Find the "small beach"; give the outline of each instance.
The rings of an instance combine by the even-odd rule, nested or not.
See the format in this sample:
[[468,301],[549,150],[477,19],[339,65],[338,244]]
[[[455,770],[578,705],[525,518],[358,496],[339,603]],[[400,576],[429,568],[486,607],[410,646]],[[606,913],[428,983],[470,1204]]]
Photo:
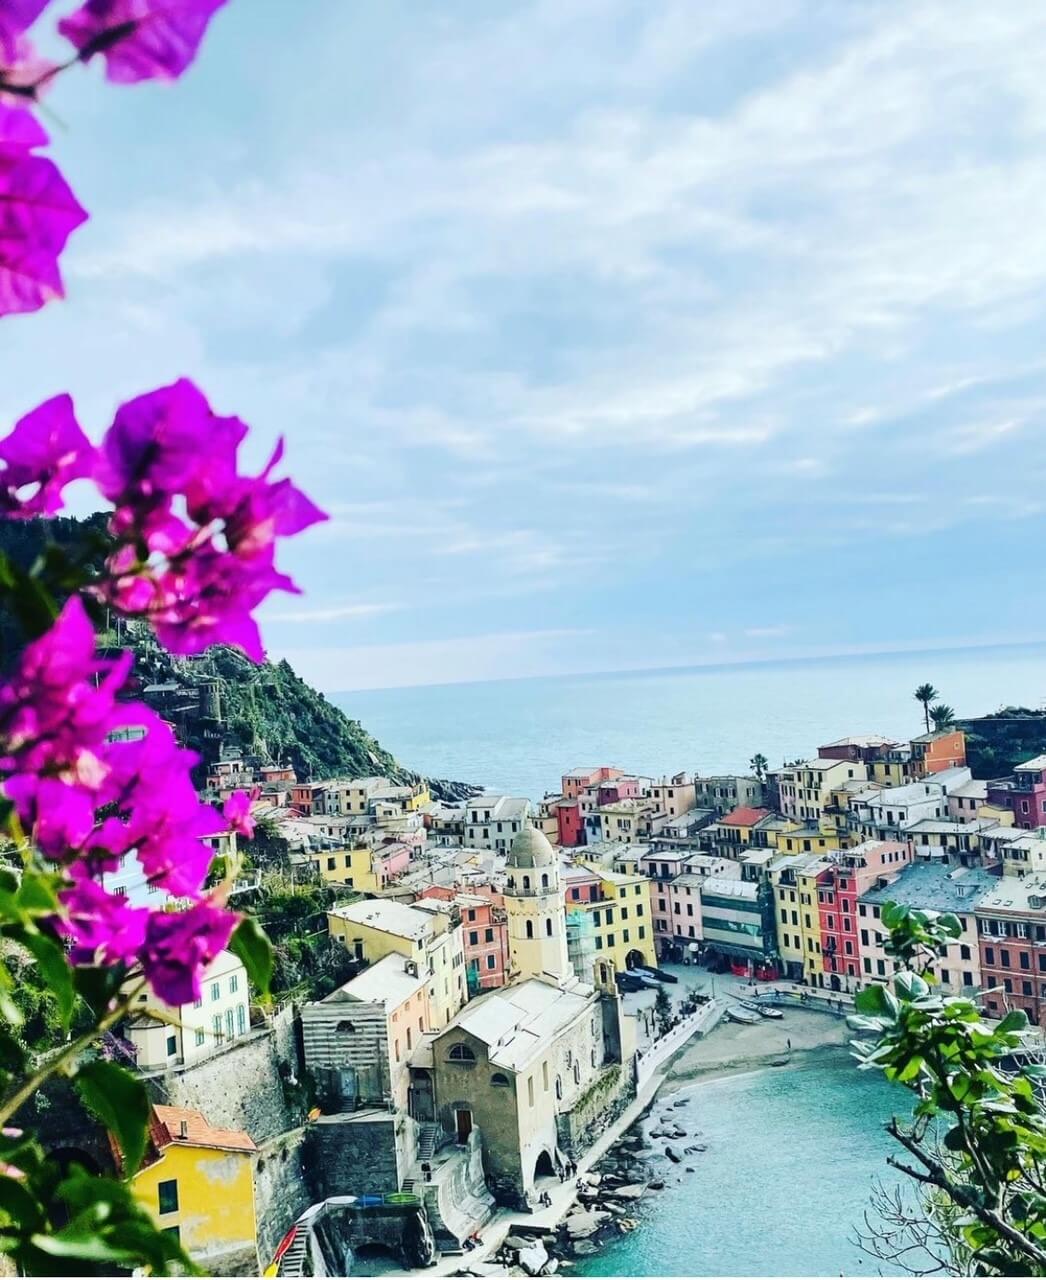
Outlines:
[[706,1036],[690,1041],[671,1064],[662,1094],[672,1093],[699,1079],[712,1078],[778,1065],[793,1067],[817,1062],[827,1050],[837,1051],[848,1044],[853,1035],[844,1018],[830,1013],[788,1008],[780,1021],[763,1020],[753,1026],[723,1020]]

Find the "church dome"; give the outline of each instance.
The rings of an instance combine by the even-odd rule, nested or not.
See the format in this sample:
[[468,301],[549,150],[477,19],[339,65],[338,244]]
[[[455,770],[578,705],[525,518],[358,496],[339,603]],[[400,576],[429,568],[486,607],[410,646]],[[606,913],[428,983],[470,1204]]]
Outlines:
[[513,840],[507,859],[507,868],[526,868],[545,867],[557,865],[557,856],[553,847],[545,835],[535,827],[526,827],[517,834]]

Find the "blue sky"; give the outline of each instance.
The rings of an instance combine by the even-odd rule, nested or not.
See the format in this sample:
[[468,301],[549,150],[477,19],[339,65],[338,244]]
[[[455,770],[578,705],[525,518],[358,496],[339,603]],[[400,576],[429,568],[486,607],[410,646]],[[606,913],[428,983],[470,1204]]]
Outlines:
[[67,304],[3,325],[5,420],[60,389],[72,390],[89,431],[101,429],[118,399],[187,373],[223,412],[237,412],[255,427],[258,459],[285,432],[291,472],[335,518],[289,545],[283,560],[307,591],[264,610],[268,646],[325,690],[1045,637],[1046,606],[1038,593],[1046,470],[1046,12],[1038,5],[792,0],[551,0],[535,3],[348,4],[343,0],[233,0],[215,19],[200,62],[178,86],[116,89],[94,72],[65,76],[50,98],[56,154],[93,219],[66,252]]

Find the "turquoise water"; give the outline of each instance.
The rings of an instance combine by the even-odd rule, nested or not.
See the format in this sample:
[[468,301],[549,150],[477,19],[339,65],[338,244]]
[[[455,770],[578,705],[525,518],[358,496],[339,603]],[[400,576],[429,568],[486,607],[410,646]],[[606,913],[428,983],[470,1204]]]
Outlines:
[[575,766],[606,763],[653,775],[684,769],[706,773],[744,771],[753,753],[761,751],[775,768],[784,760],[813,754],[818,745],[849,733],[876,732],[901,738],[923,731],[921,711],[910,692],[929,679],[960,715],[980,715],[1012,702],[1036,707],[1046,701],[1046,646],[1009,646],[918,654],[866,656],[770,664],[419,687],[331,695],[333,701],[362,722],[401,762],[428,775],[471,781],[537,799],[558,788],[560,774]]
[[[695,1170],[643,1200],[635,1214],[642,1224],[591,1258],[577,1259],[576,1274],[640,1276],[718,1275],[821,1276],[877,1274],[876,1264],[850,1240],[854,1226],[861,1223],[874,1179],[893,1185],[901,1178],[884,1163],[887,1153],[896,1149],[881,1127],[893,1111],[906,1115],[910,1096],[869,1073],[860,1073],[844,1053],[832,1051],[822,1064],[786,1070],[767,1070],[705,1082],[685,1093],[692,1101],[679,1112],[688,1131],[699,1130],[708,1150],[691,1158]],[[655,1104],[653,1124],[662,1109]]]

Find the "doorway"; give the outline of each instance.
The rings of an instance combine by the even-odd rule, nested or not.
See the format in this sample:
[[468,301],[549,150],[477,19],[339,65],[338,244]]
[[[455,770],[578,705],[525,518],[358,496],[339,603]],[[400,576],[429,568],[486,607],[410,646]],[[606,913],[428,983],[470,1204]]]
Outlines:
[[472,1110],[466,1108],[456,1108],[455,1115],[456,1140],[459,1145],[466,1145],[473,1128]]

